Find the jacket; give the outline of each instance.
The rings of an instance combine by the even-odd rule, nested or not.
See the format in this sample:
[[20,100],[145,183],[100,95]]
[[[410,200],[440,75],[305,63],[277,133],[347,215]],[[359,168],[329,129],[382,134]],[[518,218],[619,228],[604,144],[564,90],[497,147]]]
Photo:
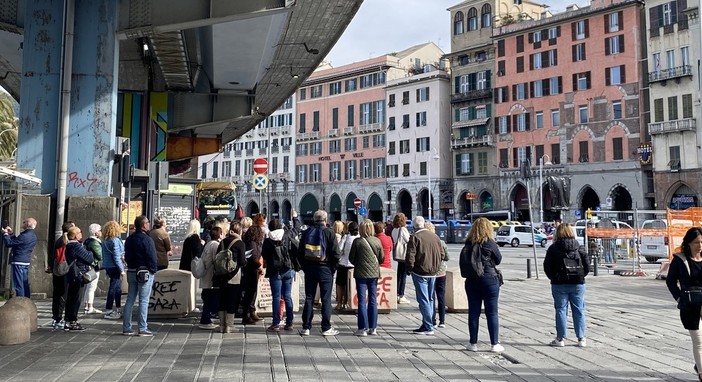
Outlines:
[[423,228],[415,232],[410,239],[407,246],[407,252],[406,265],[408,270],[417,275],[428,277],[435,277],[439,270],[443,256],[439,236]]
[[339,242],[339,246],[341,255],[339,262],[339,265],[349,268],[353,268],[353,264],[350,262],[349,257],[353,242],[361,236],[357,234],[355,235],[345,234]]
[[[697,306],[688,306],[682,302],[680,298],[684,290],[688,289],[692,286],[702,286],[702,274],[696,271],[696,267],[690,267],[691,275],[689,274],[686,266],[682,259],[676,253],[673,257],[669,267],[668,274],[666,278],[666,284],[672,296],[678,303],[678,307],[680,314],[680,320],[686,330],[699,330],[700,322],[701,307]],[[687,258],[688,263],[692,261],[688,256]]]
[[124,245],[121,240],[118,236],[102,241],[103,264],[103,268],[107,269],[114,268],[119,268],[120,273],[125,271],[124,263],[123,259],[124,255]]
[[[280,274],[285,273],[292,269],[297,271],[301,268],[296,258],[297,249],[291,236],[295,234],[292,231],[284,229],[279,229],[268,232],[268,237],[264,241],[262,247],[262,255],[266,269],[265,276],[266,278],[270,278]],[[289,263],[281,269],[275,269],[272,265],[277,245],[278,246],[283,244],[281,243],[286,236],[289,236],[287,242],[288,246],[287,251],[288,251]]]
[[60,248],[65,246],[66,244],[64,240],[63,234],[62,236],[58,237],[55,242],[53,247],[53,251],[49,251],[47,254],[47,269],[54,271],[53,270],[56,257],[56,251]]
[[138,229],[126,239],[124,247],[125,247],[125,258],[128,270],[137,270],[142,266],[147,268],[151,274],[156,273],[158,269],[157,266],[156,249],[153,241],[150,236],[146,234],[143,230]]
[[[473,243],[469,241],[466,242],[461,252],[459,260],[459,265],[462,277],[466,278],[466,281],[470,281],[477,280],[488,277],[496,279],[497,273],[495,266],[501,264],[502,256],[496,243],[492,240],[488,240],[480,245],[479,259],[472,259]],[[473,264],[478,264],[477,266],[483,268],[483,275],[478,277]]]
[[204,289],[212,288],[219,286],[214,285],[213,281],[214,271],[214,262],[220,242],[219,240],[211,240],[205,244],[202,254],[201,259],[203,267],[204,265],[205,272],[202,278],[200,278],[200,286]]
[[163,266],[168,267],[169,259],[168,252],[171,251],[171,244],[169,235],[164,226],[164,227],[153,229],[149,232],[149,235],[152,239],[155,247],[157,259],[157,266]]
[[392,268],[392,261],[391,263],[392,258],[393,242],[390,236],[387,235],[383,232],[379,232],[376,236],[380,241],[383,251],[384,259],[379,266],[387,268]]
[[[543,266],[544,272],[551,281],[551,285],[561,285],[568,284],[572,285],[585,283],[585,276],[589,273],[590,269],[587,254],[583,246],[581,246],[575,238],[568,238],[566,239],[558,239],[549,247],[546,253]],[[581,276],[576,279],[568,279],[563,260],[568,254],[575,254],[580,257],[580,262],[583,267],[583,272]]]
[[103,261],[102,248],[102,243],[100,239],[96,237],[92,236],[84,241],[84,245],[88,251],[92,253],[94,259],[92,264],[96,271],[97,270],[101,269],[98,267],[99,263],[97,262]]
[[309,230],[309,229],[302,233],[302,236],[300,240],[300,244],[298,247],[297,255],[298,261],[303,267],[307,265],[317,265],[330,267],[333,273],[339,261],[341,256],[338,243],[336,239],[335,234],[332,229],[325,227],[318,223],[315,223],[315,227],[322,227],[324,230],[324,234],[326,242],[325,251],[325,255],[326,257],[324,261],[320,262],[305,260],[304,256],[306,240],[306,234]]
[[8,234],[4,234],[3,239],[5,247],[12,248],[11,264],[24,265],[29,265],[32,258],[32,252],[37,242],[37,237],[33,229],[27,229],[16,236],[12,236]]
[[443,277],[446,275],[447,267],[447,261],[449,261],[448,248],[447,243],[440,239],[440,243],[442,248],[442,253],[443,257],[442,260],[437,277]]
[[67,243],[65,253],[66,262],[70,264],[75,261],[68,273],[65,275],[67,283],[82,282],[80,275],[80,273],[88,271],[92,265],[94,260],[93,255],[85,248],[83,244],[76,240],[72,240]]
[[409,232],[406,227],[401,227],[399,228],[394,228],[391,234],[392,239],[394,244],[393,253],[393,259],[403,259],[401,260],[396,260],[399,262],[404,262],[406,258],[407,247],[410,237]]
[[234,271],[230,272],[226,278],[226,282],[223,280],[213,280],[213,285],[221,287],[225,284],[241,284],[242,269],[246,264],[246,246],[239,235],[226,236],[220,243],[215,254],[215,255],[230,245],[233,240],[238,239],[230,248],[232,253],[232,257],[236,260],[237,266]]
[[203,245],[200,236],[197,234],[190,234],[183,242],[180,261],[179,265],[179,269],[182,270],[191,271],[191,263],[193,258],[202,256],[203,249]]
[[384,258],[384,254],[381,242],[377,237],[370,236],[366,238],[360,237],[353,241],[350,251],[349,260],[354,266],[354,278],[359,279],[365,279],[380,278],[380,273],[379,264],[383,262]]

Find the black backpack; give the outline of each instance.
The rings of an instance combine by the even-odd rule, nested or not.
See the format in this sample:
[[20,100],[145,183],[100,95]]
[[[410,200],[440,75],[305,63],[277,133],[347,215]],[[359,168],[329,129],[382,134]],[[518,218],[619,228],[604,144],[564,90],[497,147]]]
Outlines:
[[292,269],[292,261],[290,255],[290,239],[287,234],[282,236],[284,237],[279,241],[271,240],[275,250],[272,257],[273,263],[266,265],[277,273],[284,272]]
[[584,269],[581,258],[580,254],[576,251],[571,251],[566,254],[563,258],[562,276],[564,280],[573,281],[579,280],[583,277],[584,273]]

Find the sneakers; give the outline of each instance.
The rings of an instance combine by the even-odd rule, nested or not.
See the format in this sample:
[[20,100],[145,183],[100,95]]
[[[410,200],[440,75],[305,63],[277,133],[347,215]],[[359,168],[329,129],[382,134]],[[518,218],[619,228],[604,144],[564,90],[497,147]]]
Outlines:
[[99,314],[103,313],[102,311],[93,307],[87,308],[87,306],[84,310],[84,314]]
[[587,347],[587,342],[586,338],[583,337],[578,340],[578,346],[581,347]]
[[439,323],[437,326],[437,327],[442,329],[446,327],[445,323],[441,322],[443,323]]
[[265,329],[267,330],[265,331],[270,332],[279,332],[280,330],[280,326],[278,325],[271,325]]
[[104,318],[110,320],[116,320],[122,318],[122,314],[118,310],[114,310],[104,315]]
[[133,330],[127,330],[123,331],[122,335],[127,336],[135,336],[136,334],[137,333]]
[[65,321],[63,320],[52,320],[51,324],[52,330],[61,329],[65,326]]
[[336,336],[339,332],[338,330],[332,327],[327,330],[322,332],[322,335],[325,336]]
[[434,333],[433,331],[428,329],[424,326],[423,325],[418,328],[414,330],[413,331],[414,334],[433,335]]
[[291,324],[287,324],[284,326],[284,330],[289,331],[293,330],[293,327],[294,329],[292,322]]
[[493,345],[492,344],[491,350],[492,352],[497,353],[501,353],[504,351],[504,347],[500,344],[498,343]]
[[400,296],[397,301],[398,304],[406,304],[410,303],[410,300],[404,297],[405,296]]
[[208,324],[199,324],[198,327],[199,329],[208,330],[212,330],[216,328],[217,327],[214,323],[210,323]]
[[299,333],[302,336],[309,336],[310,334],[310,329],[304,329],[304,328],[300,330]]
[[376,328],[370,328],[372,329],[368,329],[367,334],[371,336],[376,336],[378,335],[377,330]]
[[548,344],[551,346],[556,347],[564,347],[565,345],[564,341],[565,340],[556,338]]
[[354,335],[359,337],[363,337],[367,336],[367,332],[366,329],[359,329],[354,332]]
[[79,323],[74,321],[64,326],[64,331],[68,332],[71,331],[84,331],[85,329]]
[[473,352],[478,352],[478,348],[477,344],[472,344],[472,343],[467,346],[467,350]]
[[147,329],[143,331],[139,331],[138,336],[141,337],[153,337],[155,333],[148,329]]

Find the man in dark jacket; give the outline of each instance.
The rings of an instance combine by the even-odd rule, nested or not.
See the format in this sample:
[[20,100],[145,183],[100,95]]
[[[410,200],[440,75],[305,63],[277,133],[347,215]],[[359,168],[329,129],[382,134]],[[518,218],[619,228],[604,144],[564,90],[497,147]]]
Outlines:
[[423,217],[418,216],[413,219],[415,232],[408,242],[407,251],[406,267],[411,273],[416,292],[416,296],[422,316],[422,325],[413,331],[418,334],[433,335],[433,328],[434,290],[436,275],[439,270],[443,257],[442,247],[438,236],[425,228],[425,221]]
[[[338,330],[331,326],[331,295],[334,271],[340,259],[339,247],[334,232],[326,226],[327,220],[327,212],[322,210],[318,210],[313,214],[314,225],[303,232],[298,249],[298,259],[305,274],[305,301],[303,311],[303,327],[299,334],[309,336],[314,314],[313,310],[314,300],[317,288],[319,285],[322,307],[322,335],[331,336],[338,334]],[[323,231],[322,247],[324,251],[324,259],[320,261],[305,258],[305,245],[312,240],[311,235],[317,234],[319,230]]]
[[12,248],[12,255],[11,259],[12,271],[12,279],[16,297],[30,297],[29,275],[28,275],[30,263],[32,258],[32,252],[37,242],[37,238],[34,231],[37,224],[36,219],[29,217],[24,221],[22,226],[23,230],[19,235],[13,236],[10,226],[2,228],[4,245],[8,248]]
[[[126,239],[125,246],[125,258],[127,265],[128,296],[123,311],[123,335],[132,336],[136,334],[140,336],[153,336],[153,334],[149,329],[147,323],[148,306],[151,293],[154,275],[157,271],[156,249],[153,240],[148,236],[149,226],[149,222],[146,216],[137,216],[134,223],[135,232]],[[133,330],[131,321],[133,306],[138,294],[139,301],[138,334]],[[141,282],[137,282],[137,273],[140,271],[148,271],[146,279]]]

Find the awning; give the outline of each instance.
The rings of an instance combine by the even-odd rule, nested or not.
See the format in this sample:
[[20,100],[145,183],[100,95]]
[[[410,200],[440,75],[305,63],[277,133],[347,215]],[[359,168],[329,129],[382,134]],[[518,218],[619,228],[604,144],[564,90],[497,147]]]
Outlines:
[[330,199],[329,208],[330,212],[340,212],[341,210],[341,205],[342,205],[340,197],[336,194],[333,194]]
[[487,123],[490,119],[489,117],[487,118],[473,119],[473,120],[457,122],[453,124],[452,128],[459,128],[477,126],[483,125]]
[[319,209],[319,203],[316,198],[316,197],[311,194],[307,194],[301,199],[300,206],[300,214],[312,214]]
[[368,210],[373,211],[382,211],[383,209],[383,204],[381,198],[376,194],[372,194],[368,202]]

